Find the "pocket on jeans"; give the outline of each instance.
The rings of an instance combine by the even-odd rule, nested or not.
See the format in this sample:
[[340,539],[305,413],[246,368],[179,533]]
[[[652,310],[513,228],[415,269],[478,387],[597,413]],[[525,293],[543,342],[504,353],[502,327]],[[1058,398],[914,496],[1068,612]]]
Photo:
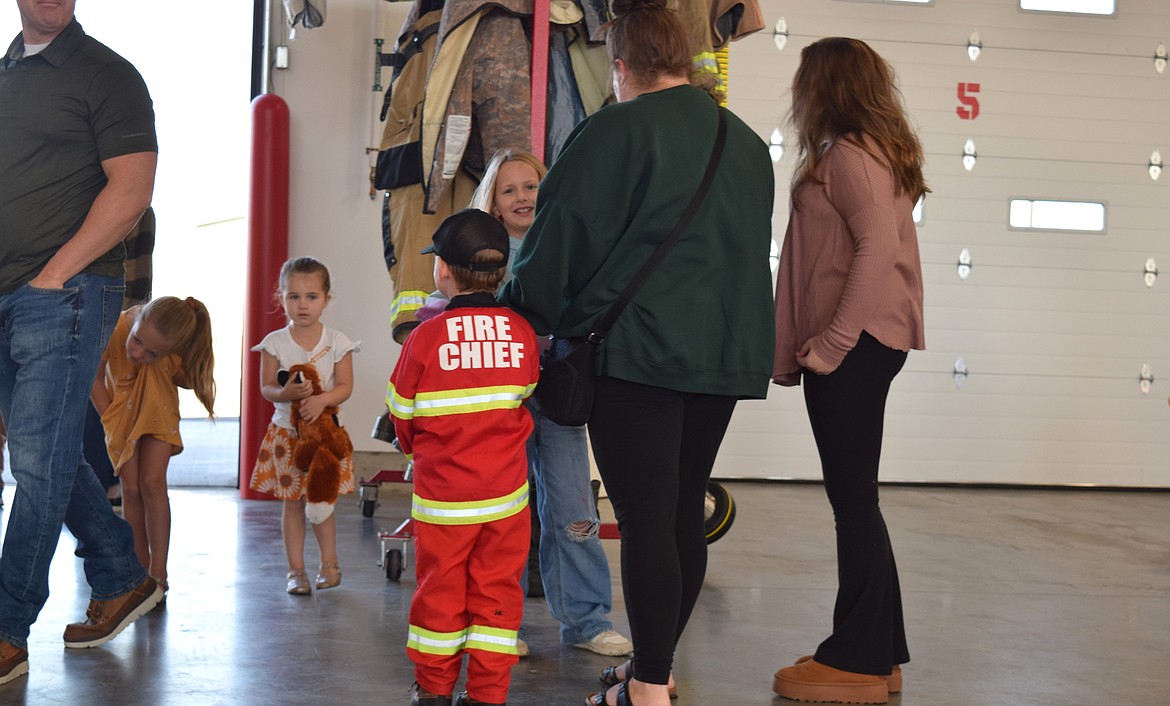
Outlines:
[[80,291],[80,287],[48,288],[44,288],[36,287],[30,284],[26,284],[25,287],[32,293],[45,295],[64,294],[76,293]]
[[125,297],[126,286],[122,285],[103,286],[101,303],[102,309],[101,350],[105,349],[120,316]]

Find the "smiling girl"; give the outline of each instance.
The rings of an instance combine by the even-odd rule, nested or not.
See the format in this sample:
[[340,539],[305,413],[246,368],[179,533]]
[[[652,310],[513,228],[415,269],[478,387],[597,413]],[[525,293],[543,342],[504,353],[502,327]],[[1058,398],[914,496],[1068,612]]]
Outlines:
[[469,206],[488,212],[503,223],[511,240],[511,253],[509,263],[509,274],[512,256],[534,219],[536,200],[540,181],[548,171],[544,164],[531,153],[519,150],[504,149],[497,152],[489,162],[482,181],[473,195]]

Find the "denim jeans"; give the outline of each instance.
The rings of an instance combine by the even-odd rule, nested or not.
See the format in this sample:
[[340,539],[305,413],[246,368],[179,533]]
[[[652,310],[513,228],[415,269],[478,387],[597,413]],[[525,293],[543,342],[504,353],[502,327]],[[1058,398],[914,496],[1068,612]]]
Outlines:
[[146,579],[146,571],[135,557],[131,527],[113,513],[106,492],[82,457],[82,432],[85,409],[101,355],[119,315],[124,289],[121,279],[82,273],[67,281],[63,290],[43,290],[24,286],[0,297],[0,409],[7,424],[11,471],[17,482],[0,560],[0,638],[16,646],[26,646],[30,628],[47,599],[49,568],[64,524],[77,539],[76,555],[81,557],[93,600],[108,600],[127,593]]
[[86,404],[86,414],[83,429],[83,454],[86,461],[92,468],[99,481],[108,493],[109,489],[119,483],[115,470],[111,461],[105,439],[105,432],[101,417],[93,404]]
[[[530,473],[537,485],[537,508],[542,528],[539,549],[542,581],[550,614],[560,623],[560,640],[566,644],[582,643],[613,627],[607,616],[612,611],[612,596],[609,566],[598,536],[599,521],[591,490],[586,433],[584,427],[563,427],[544,417],[531,399],[527,405],[534,419],[534,428],[527,445]],[[569,526],[576,523],[586,523],[584,531]]]

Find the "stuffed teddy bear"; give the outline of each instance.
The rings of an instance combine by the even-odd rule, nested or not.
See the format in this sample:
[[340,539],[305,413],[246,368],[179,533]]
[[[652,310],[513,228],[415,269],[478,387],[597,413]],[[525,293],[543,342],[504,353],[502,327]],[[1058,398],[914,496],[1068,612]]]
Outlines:
[[[327,406],[318,418],[311,423],[303,419],[299,413],[301,401],[297,400],[291,404],[292,418],[298,437],[293,450],[293,466],[308,474],[306,515],[313,524],[324,522],[332,513],[339,494],[342,462],[352,456],[353,449],[349,434],[338,423],[337,414],[339,410],[337,406]],[[300,374],[311,383],[314,395],[322,393],[320,376],[313,365],[294,365],[289,370],[290,377]]]

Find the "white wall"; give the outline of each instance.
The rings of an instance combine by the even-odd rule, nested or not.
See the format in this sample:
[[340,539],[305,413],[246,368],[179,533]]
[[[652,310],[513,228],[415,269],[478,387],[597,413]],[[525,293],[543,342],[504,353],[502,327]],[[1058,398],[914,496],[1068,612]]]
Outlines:
[[[802,47],[826,35],[862,37],[893,64],[926,151],[926,177],[932,188],[919,232],[925,285],[927,351],[913,353],[890,391],[881,477],[892,480],[1064,483],[1170,486],[1170,408],[1170,283],[1162,278],[1150,289],[1141,280],[1146,258],[1170,263],[1170,179],[1151,181],[1146,166],[1153,148],[1169,149],[1170,72],[1158,74],[1152,65],[1155,47],[1170,36],[1170,7],[1162,0],[1127,0],[1113,19],[1019,12],[1015,0],[969,0],[914,6],[823,0],[761,0],[769,27],[785,15],[790,35],[782,51],[767,31],[732,45],[731,107],[766,136],[789,108],[788,89]],[[718,472],[730,475],[817,477],[819,470],[799,391],[774,389],[766,403],[742,405],[728,434]],[[1007,200],[1020,197],[1104,200],[1110,209],[1104,234],[1019,232],[1007,227]],[[776,234],[784,234],[792,141],[777,168]],[[956,114],[958,82],[980,83],[981,115],[965,121]],[[960,281],[955,267],[961,249],[969,248],[975,262],[969,279]],[[959,159],[966,138],[975,139],[979,161],[969,173]],[[969,60],[966,45],[972,30],[978,30],[985,48],[976,63]],[[952,383],[953,365],[961,355],[971,373],[961,390]],[[1139,390],[1141,364],[1150,364],[1155,380],[1148,395]]]

